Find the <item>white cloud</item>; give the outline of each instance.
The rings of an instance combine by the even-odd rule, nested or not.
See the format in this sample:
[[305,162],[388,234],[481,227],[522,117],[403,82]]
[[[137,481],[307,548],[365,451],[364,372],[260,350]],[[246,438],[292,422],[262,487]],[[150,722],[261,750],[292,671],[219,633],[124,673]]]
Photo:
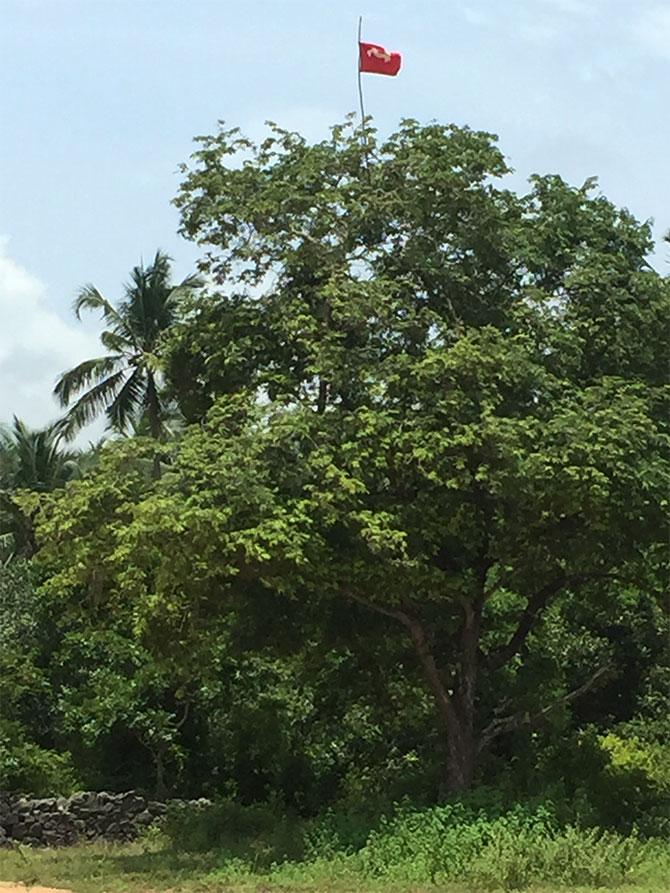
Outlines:
[[72,323],[66,322],[48,306],[46,286],[9,256],[7,238],[0,237],[0,422],[8,422],[14,413],[31,425],[40,426],[52,420],[60,413],[51,391],[58,374],[86,358],[96,355],[100,348],[95,337],[83,329],[74,319]]

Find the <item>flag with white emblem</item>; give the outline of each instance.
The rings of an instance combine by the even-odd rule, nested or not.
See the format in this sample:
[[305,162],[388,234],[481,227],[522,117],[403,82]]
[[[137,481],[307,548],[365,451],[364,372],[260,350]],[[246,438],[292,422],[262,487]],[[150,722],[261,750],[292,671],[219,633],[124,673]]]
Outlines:
[[400,52],[392,52],[379,45],[365,42],[359,42],[359,72],[372,73],[391,76],[397,75],[400,69],[402,60]]

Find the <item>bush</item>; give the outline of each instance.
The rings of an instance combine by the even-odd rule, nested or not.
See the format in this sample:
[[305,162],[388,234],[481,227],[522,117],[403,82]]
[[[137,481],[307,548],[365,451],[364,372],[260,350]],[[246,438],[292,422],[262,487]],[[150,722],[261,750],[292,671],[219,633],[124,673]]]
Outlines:
[[303,847],[306,859],[312,861],[337,858],[354,854],[364,847],[371,833],[380,822],[380,813],[375,814],[370,811],[331,809],[321,816],[306,821],[302,830]]
[[625,837],[598,829],[582,830],[570,827],[561,832],[548,833],[498,822],[492,830],[491,837],[472,867],[468,880],[489,889],[519,890],[535,883],[550,883],[554,885],[612,887],[623,884],[644,857],[644,845],[635,837]]
[[7,738],[0,742],[0,790],[16,793],[29,794],[39,797],[55,795],[70,795],[77,787],[77,782],[70,755],[66,753],[59,753],[42,748],[35,744],[23,741],[17,742]]
[[486,888],[512,890],[522,889],[543,873],[542,864],[543,850],[538,844],[546,839],[547,835],[514,819],[510,821],[503,818],[498,820],[490,826],[482,847],[465,871],[471,881]]
[[[606,828],[627,835],[636,831],[643,837],[670,837],[670,748],[668,741],[669,725],[664,737],[656,731],[645,738],[645,724],[640,721],[620,726],[615,730],[602,735],[595,727],[589,727],[564,742],[560,750],[557,745],[544,750],[542,764],[537,767],[537,774],[544,782],[543,789],[554,805],[559,824]],[[546,783],[551,763],[560,776]]]
[[541,808],[531,811],[520,807],[493,818],[482,812],[475,814],[461,803],[420,812],[414,811],[401,812],[383,824],[378,832],[373,832],[359,855],[361,871],[368,876],[412,883],[439,882],[460,882],[490,889],[518,890],[533,884],[549,883],[567,885],[615,886],[624,882],[644,857],[645,846],[635,835],[627,837],[598,829],[558,828],[552,809]]
[[537,836],[548,831],[552,827],[553,817],[547,809],[527,812],[519,808],[505,814],[491,816],[483,810],[476,811],[466,803],[455,803],[423,811],[406,810],[383,822],[378,832],[372,833],[360,855],[363,871],[370,876],[389,877],[406,882],[445,881],[469,879],[473,865],[485,854],[489,846],[493,858],[514,862],[515,867],[506,872],[511,876],[516,872],[521,877],[521,865],[524,860],[523,845],[509,852],[514,842],[524,839],[531,832]]
[[221,801],[214,804],[197,807],[190,805],[173,805],[168,809],[163,830],[176,850],[188,852],[218,851],[226,858],[239,859],[258,869],[291,859],[303,859],[304,853],[299,825],[296,819],[280,814],[273,805],[259,804],[247,806],[230,801]]
[[636,835],[625,837],[615,833],[597,829],[581,830],[570,827],[550,841],[546,850],[544,879],[564,884],[575,885],[614,886],[622,884],[643,859],[645,848]]
[[600,747],[608,760],[601,789],[603,799],[609,804],[609,800],[615,798],[624,817],[622,824],[626,827],[626,819],[648,834],[670,836],[670,745],[666,742],[644,741],[634,735],[626,737],[611,733],[599,738]]

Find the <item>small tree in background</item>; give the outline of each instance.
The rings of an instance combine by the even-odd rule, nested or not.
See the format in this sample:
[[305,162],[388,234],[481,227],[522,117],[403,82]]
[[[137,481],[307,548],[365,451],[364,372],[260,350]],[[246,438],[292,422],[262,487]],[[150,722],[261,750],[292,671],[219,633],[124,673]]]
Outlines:
[[81,454],[76,451],[65,449],[63,445],[64,436],[60,426],[55,425],[42,429],[31,429],[16,416],[11,427],[0,429],[0,556],[5,559],[15,555],[26,557],[31,555],[35,549],[32,511],[15,498],[18,491],[47,492],[62,487],[79,473]]

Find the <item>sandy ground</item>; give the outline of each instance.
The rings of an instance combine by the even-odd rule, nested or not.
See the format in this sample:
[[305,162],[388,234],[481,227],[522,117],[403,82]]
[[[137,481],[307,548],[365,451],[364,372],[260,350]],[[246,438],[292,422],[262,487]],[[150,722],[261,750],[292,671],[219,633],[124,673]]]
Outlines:
[[41,887],[27,887],[20,885],[4,883],[0,882],[0,893],[70,893],[70,891],[60,889]]

